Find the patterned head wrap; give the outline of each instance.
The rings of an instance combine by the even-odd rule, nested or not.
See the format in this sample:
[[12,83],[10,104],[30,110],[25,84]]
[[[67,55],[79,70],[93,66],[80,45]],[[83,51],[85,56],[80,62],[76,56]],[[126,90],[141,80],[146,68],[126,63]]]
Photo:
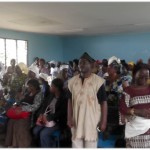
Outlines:
[[121,74],[122,70],[122,67],[120,59],[114,56],[112,56],[112,57],[108,59],[108,65],[113,67],[117,72],[119,74]]

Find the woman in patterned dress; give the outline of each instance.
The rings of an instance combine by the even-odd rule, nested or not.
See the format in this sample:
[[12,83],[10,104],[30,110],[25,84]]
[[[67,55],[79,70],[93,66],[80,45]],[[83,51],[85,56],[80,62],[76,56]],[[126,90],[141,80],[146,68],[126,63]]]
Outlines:
[[123,120],[121,121],[125,123],[125,131],[126,147],[129,148],[150,148],[150,87],[147,83],[147,81],[149,78],[149,70],[146,64],[138,64],[140,65],[136,65],[134,70],[133,73],[133,77],[134,81],[133,85],[129,86],[130,87],[125,88],[124,93],[120,101],[120,110],[121,114],[125,116]]

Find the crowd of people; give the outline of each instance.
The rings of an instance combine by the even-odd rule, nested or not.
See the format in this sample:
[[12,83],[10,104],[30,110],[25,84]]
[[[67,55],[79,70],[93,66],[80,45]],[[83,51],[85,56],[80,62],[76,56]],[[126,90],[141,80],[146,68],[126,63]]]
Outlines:
[[150,148],[150,82],[149,78],[150,72],[150,58],[145,64],[141,58],[136,63],[132,62],[127,62],[114,56],[107,59],[100,60],[96,60],[87,53],[85,52],[80,58],[72,60],[67,63],[52,61],[47,62],[42,58],[36,57],[31,66],[28,67],[21,62],[16,65],[15,59],[11,59],[10,65],[7,69],[0,61],[0,125],[6,127],[5,147],[20,147],[18,148],[36,147],[49,148],[57,146],[53,134],[56,131],[60,131],[61,135],[60,139],[62,142],[60,146],[78,148],[96,148],[98,143],[99,133],[102,133],[102,140],[108,140],[113,136],[115,139],[114,147],[141,148]]

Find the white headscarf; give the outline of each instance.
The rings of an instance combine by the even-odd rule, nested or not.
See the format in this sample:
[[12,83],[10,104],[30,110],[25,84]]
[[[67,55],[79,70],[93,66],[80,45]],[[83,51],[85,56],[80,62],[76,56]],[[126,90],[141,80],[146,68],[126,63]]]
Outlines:
[[109,66],[112,62],[116,61],[119,65],[121,63],[120,59],[114,56],[113,56],[109,58],[108,60],[108,64]]
[[34,64],[32,64],[29,68],[29,70],[35,73],[37,78],[39,78],[39,68]]
[[47,81],[48,75],[44,73],[40,73],[39,76],[41,78],[45,80],[46,81]]

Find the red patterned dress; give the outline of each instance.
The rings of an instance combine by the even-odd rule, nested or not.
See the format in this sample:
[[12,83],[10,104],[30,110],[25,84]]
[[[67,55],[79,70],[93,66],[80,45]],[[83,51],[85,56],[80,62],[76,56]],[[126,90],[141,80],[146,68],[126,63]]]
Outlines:
[[126,116],[127,110],[127,108],[144,109],[150,109],[150,86],[146,87],[139,88],[135,86],[130,86],[125,89],[121,100],[120,101],[120,109],[121,115],[125,116],[125,123],[126,127],[125,129],[126,147],[129,148],[150,148],[150,119],[145,118],[137,116]]

